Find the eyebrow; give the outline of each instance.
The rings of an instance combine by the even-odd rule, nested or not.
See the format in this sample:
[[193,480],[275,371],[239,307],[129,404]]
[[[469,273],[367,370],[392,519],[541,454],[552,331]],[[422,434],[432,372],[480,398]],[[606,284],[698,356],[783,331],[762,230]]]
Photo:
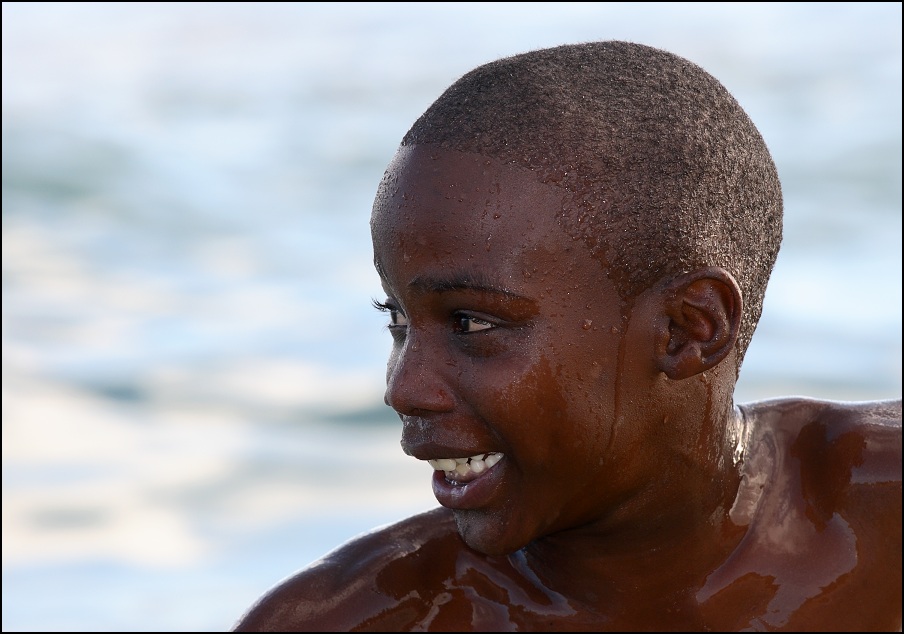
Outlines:
[[[483,272],[475,271],[459,271],[437,276],[418,276],[408,284],[409,289],[422,293],[440,293],[460,291],[480,292],[494,295],[508,301],[515,302],[532,312],[537,310],[537,302],[490,280]],[[381,280],[386,283],[387,277],[381,262],[375,256],[374,265]]]
[[533,303],[533,301],[512,291],[505,287],[492,282],[481,273],[457,272],[441,277],[418,277],[411,281],[408,286],[416,291],[440,293],[456,291],[475,291],[499,295],[515,300],[525,301]]

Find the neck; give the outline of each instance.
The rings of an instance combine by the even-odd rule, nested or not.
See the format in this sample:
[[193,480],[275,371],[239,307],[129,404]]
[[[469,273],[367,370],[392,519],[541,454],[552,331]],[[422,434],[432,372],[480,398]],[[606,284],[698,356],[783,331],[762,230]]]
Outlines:
[[693,448],[683,444],[655,466],[658,473],[648,475],[646,488],[640,489],[603,521],[549,535],[530,544],[523,551],[523,562],[547,587],[604,613],[611,613],[613,600],[625,601],[643,611],[661,601],[672,605],[680,597],[690,597],[703,585],[707,575],[725,561],[744,535],[747,528],[732,520],[731,513],[741,480],[740,470],[749,433],[740,411],[734,407],[729,403],[720,405],[713,420],[699,428],[703,430]]

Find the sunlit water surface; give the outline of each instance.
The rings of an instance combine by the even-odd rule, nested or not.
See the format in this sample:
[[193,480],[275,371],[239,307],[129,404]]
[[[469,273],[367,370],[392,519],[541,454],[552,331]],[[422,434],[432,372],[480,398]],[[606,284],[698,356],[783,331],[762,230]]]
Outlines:
[[666,48],[699,63],[723,81],[753,117],[774,153],[786,195],[785,241],[738,390],[739,401],[794,393],[841,399],[889,398],[901,395],[901,4],[546,3],[384,4],[45,4],[3,3],[3,630],[224,630],[272,583],[361,531],[433,506],[428,468],[401,454],[395,417],[382,403],[382,381],[389,338],[369,301],[381,294],[372,266],[367,220],[375,187],[405,130],[447,85],[478,63],[541,46],[595,39],[628,39]]

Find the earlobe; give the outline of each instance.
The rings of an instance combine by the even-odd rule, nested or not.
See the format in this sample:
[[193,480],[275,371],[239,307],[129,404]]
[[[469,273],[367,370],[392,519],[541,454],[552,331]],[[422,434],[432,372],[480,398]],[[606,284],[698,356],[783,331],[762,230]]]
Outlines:
[[718,267],[705,267],[679,276],[668,282],[662,290],[663,312],[657,339],[656,351],[659,367],[670,379],[681,380],[701,373],[715,366],[731,353],[737,340],[742,316],[742,295],[738,284],[731,274]]

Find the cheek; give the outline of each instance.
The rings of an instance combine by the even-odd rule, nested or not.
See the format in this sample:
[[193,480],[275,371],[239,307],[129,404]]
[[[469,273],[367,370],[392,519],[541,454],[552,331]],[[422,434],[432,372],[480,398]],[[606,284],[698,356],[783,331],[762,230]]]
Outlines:
[[[596,452],[609,443],[614,415],[617,359],[606,357],[607,347],[593,344],[598,342],[580,340],[571,342],[568,350],[549,349],[535,359],[520,365],[512,363],[484,374],[495,378],[492,383],[483,385],[481,416],[509,443],[522,445],[530,452],[538,456],[546,456],[562,450],[572,451],[584,449]],[[555,362],[567,358],[571,363]]]
[[500,387],[496,406],[508,414],[507,419],[520,421],[521,425],[544,428],[553,428],[561,423],[567,416],[568,404],[560,370],[556,372],[547,358],[541,356],[539,360],[523,369],[521,373],[508,375],[513,379]]
[[514,452],[516,461],[523,470],[533,466],[548,474],[557,469],[557,458],[572,453],[575,447],[588,440],[585,427],[589,418],[583,403],[574,403],[570,382],[561,367],[555,366],[544,357],[532,363],[519,367],[498,368],[492,375],[507,378],[485,387],[480,396],[480,416],[510,451]]

